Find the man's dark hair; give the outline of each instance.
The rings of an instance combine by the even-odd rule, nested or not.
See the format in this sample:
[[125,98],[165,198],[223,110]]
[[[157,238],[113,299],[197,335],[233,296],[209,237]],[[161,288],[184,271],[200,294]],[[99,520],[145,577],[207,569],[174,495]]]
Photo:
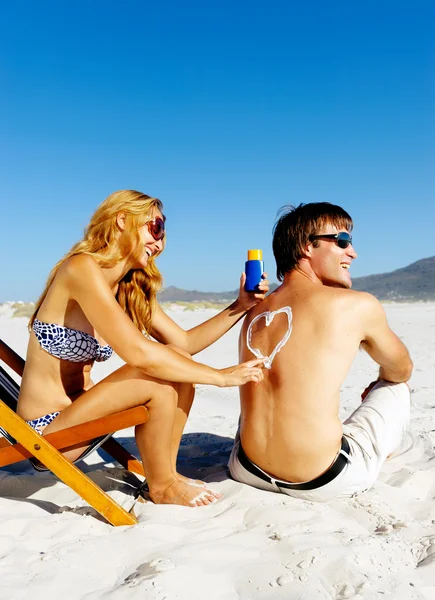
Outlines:
[[[285,274],[293,270],[304,255],[306,248],[310,242],[310,236],[321,233],[326,225],[332,225],[340,229],[345,229],[350,233],[353,227],[352,218],[342,207],[325,202],[318,203],[301,204],[297,206],[286,206],[279,210],[280,215],[273,229],[273,250],[277,267],[277,277],[279,281],[283,280]],[[316,248],[319,240],[313,240],[313,244]]]

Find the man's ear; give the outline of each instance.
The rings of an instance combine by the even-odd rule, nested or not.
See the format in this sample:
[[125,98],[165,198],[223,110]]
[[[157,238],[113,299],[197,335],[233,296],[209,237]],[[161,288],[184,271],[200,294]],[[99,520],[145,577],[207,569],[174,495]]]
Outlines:
[[305,247],[303,251],[303,253],[304,257],[309,258],[311,258],[313,250],[313,246],[312,242],[309,242]]
[[125,213],[121,212],[116,215],[116,221],[118,226],[121,231],[124,231],[125,227]]

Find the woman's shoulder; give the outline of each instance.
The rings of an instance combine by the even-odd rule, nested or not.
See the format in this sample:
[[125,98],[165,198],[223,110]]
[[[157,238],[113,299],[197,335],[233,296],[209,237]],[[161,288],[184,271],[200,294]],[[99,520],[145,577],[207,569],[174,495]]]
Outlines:
[[94,277],[97,273],[101,272],[101,268],[95,259],[90,255],[82,253],[83,254],[78,254],[68,258],[63,262],[58,271],[58,277],[66,281],[71,281],[71,282],[84,280],[82,278]]
[[90,285],[94,288],[97,283],[103,276],[102,271],[100,266],[94,258],[88,254],[76,254],[66,259],[59,268],[56,278],[59,283],[66,286],[70,290],[86,287],[87,289]]

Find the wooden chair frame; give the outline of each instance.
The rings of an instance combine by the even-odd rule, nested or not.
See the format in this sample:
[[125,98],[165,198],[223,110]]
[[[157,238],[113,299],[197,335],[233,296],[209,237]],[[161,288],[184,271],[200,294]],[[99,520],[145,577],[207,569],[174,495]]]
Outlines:
[[[115,526],[122,525],[132,525],[137,523],[135,516],[124,509],[76,466],[67,460],[59,450],[66,451],[85,444],[102,435],[139,424],[145,423],[148,419],[148,410],[143,406],[132,408],[98,419],[46,435],[42,437],[15,413],[19,390],[19,386],[0,365],[1,380],[7,385],[0,385],[0,426],[12,439],[0,438],[0,468],[34,456],[68,486],[78,494],[110,523]],[[111,437],[101,447],[130,472],[145,476],[142,464],[119,443]],[[23,373],[25,361],[0,339],[0,359],[21,377]]]

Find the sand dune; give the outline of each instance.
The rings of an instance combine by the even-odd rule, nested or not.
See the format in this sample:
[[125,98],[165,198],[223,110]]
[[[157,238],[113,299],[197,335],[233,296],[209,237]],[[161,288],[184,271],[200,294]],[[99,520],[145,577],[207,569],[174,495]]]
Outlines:
[[[80,498],[49,474],[36,474],[23,463],[10,470],[0,470],[0,598],[13,599],[59,597],[63,600],[113,598],[160,600],[222,600],[413,599],[435,599],[435,304],[388,304],[386,308],[390,323],[409,348],[415,364],[412,380],[413,400],[411,430],[399,454],[386,463],[376,486],[366,494],[352,499],[316,504],[246,487],[229,479],[226,465],[238,418],[238,390],[198,386],[196,401],[181,445],[180,471],[210,481],[225,497],[213,505],[196,509],[140,503],[134,506],[140,522],[132,528],[113,528],[100,520]],[[86,471],[128,509],[132,505],[132,476],[112,463],[102,464],[108,457],[98,453],[89,458]],[[358,403],[361,391],[376,375],[376,365],[363,353],[359,353],[343,386],[341,416],[346,417]],[[237,327],[197,358],[219,368],[237,362]],[[26,319],[14,318],[4,311],[0,316],[0,336],[24,356],[27,342]],[[186,328],[206,319],[213,311],[172,311],[171,316]],[[118,357],[94,367],[96,381],[122,363]],[[117,434],[135,451],[131,429]]]

